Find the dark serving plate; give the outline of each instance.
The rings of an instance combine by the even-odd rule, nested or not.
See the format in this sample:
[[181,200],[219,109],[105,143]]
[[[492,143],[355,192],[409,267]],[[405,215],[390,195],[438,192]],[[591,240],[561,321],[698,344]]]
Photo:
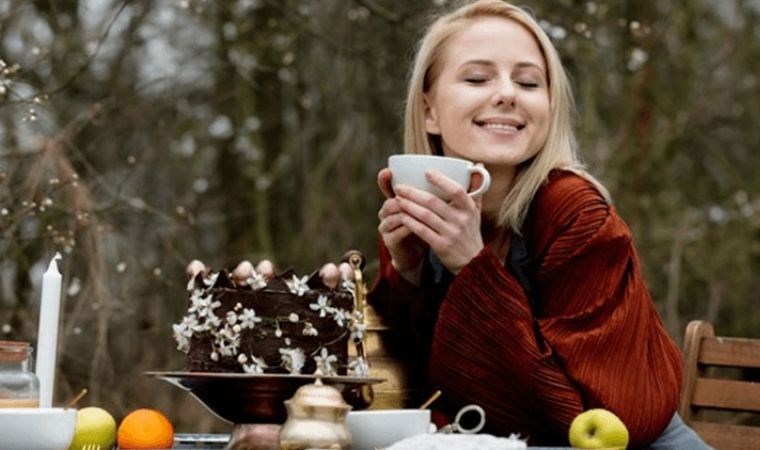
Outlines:
[[[167,371],[152,371],[145,374],[168,382],[190,393],[215,415],[226,421],[236,424],[267,423],[282,424],[287,417],[284,401],[290,399],[299,387],[316,381],[316,375],[213,373]],[[367,404],[361,401],[357,392],[364,387],[383,382],[383,379],[342,376],[320,376],[324,384],[333,386],[343,394],[345,400],[356,409],[363,409]]]

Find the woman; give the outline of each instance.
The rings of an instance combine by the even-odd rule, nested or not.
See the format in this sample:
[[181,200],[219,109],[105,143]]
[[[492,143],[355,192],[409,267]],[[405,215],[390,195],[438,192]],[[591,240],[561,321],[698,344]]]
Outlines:
[[378,174],[378,184],[387,198],[379,211],[381,270],[369,300],[403,336],[407,359],[426,369],[430,386],[442,389],[450,413],[471,402],[484,407],[491,434],[521,433],[532,444],[566,445],[570,422],[585,409],[600,407],[613,411],[629,427],[631,447],[704,448],[704,444],[676,416],[681,380],[681,355],[663,327],[645,286],[628,227],[620,220],[605,190],[580,164],[571,127],[572,93],[555,48],[531,16],[500,0],[481,0],[456,10],[433,23],[422,40],[410,80],[405,119],[405,152],[447,155],[482,163],[492,175],[491,187],[481,199],[470,199],[466,191],[436,171],[428,171],[428,180],[451,196],[449,203],[409,186],[390,187],[391,172],[386,168]]

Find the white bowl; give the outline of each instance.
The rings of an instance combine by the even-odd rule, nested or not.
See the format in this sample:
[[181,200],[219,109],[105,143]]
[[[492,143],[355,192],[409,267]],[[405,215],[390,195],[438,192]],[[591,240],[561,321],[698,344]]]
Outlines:
[[394,410],[376,410],[350,411],[347,416],[347,422],[351,435],[351,450],[372,450],[389,446],[396,442],[409,437],[430,432],[431,428],[431,417],[430,410],[410,409],[398,409]]
[[5,450],[67,450],[73,439],[77,416],[77,410],[73,408],[0,408],[0,449]]

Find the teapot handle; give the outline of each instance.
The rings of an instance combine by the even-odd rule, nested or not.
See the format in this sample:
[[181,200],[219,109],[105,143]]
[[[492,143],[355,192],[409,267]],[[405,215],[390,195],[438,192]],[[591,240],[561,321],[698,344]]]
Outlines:
[[[367,288],[363,278],[362,270],[365,264],[365,259],[359,250],[349,250],[343,256],[342,260],[350,265],[354,272],[354,302],[355,310],[361,314],[360,325],[366,325],[367,293]],[[371,385],[363,385],[351,392],[355,398],[351,399],[356,403],[348,402],[358,407],[366,407],[370,405],[374,399],[374,391]],[[365,361],[369,364],[366,357],[362,340],[356,340],[354,344],[356,348],[357,356]]]

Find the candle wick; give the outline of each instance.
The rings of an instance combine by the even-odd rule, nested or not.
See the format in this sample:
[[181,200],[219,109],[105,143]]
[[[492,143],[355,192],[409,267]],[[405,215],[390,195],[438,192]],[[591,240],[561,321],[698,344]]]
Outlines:
[[48,272],[53,271],[58,272],[58,269],[57,260],[61,260],[62,258],[61,254],[58,252],[56,252],[55,256],[52,258],[49,264],[48,268]]

